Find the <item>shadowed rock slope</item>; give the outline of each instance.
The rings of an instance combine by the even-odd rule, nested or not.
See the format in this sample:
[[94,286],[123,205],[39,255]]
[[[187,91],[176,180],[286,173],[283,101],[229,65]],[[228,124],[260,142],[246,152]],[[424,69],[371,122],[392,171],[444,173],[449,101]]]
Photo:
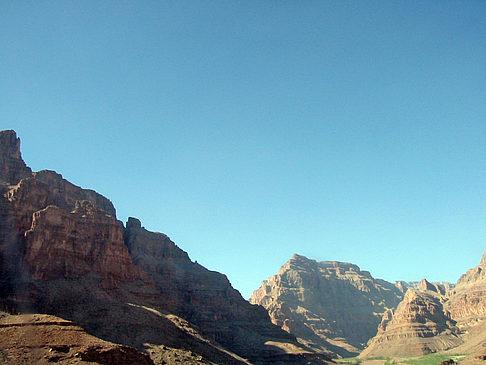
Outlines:
[[24,364],[93,364],[116,365],[153,365],[154,363],[147,354],[142,354],[133,348],[114,344],[97,338],[88,334],[81,328],[74,323],[54,316],[38,314],[12,315],[0,314],[0,363],[11,364],[15,363]]
[[146,231],[138,220],[130,218],[126,227],[116,219],[116,212],[111,202],[98,193],[75,186],[53,171],[32,172],[21,159],[20,142],[13,131],[2,131],[0,135],[0,256],[0,308],[15,313],[43,313],[58,316],[81,326],[90,334],[106,341],[126,345],[148,353],[156,364],[189,363],[221,364],[324,363],[327,358],[300,345],[293,336],[272,324],[264,308],[250,304],[234,289],[224,275],[210,271],[194,262],[164,234]]
[[295,255],[282,266],[277,274],[264,281],[261,287],[253,293],[250,302],[264,306],[268,311],[273,322],[287,331],[297,336],[301,342],[312,348],[323,351],[328,350],[343,356],[355,355],[361,351],[368,340],[375,335],[383,313],[389,309],[395,307],[401,300],[401,292],[392,284],[372,277],[369,272],[361,271],[359,267],[353,264],[333,261],[318,262],[299,255]]

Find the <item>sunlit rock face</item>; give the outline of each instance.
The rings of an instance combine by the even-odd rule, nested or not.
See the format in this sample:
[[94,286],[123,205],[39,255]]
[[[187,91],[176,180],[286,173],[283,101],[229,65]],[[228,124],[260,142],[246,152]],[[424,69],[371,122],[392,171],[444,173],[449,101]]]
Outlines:
[[446,306],[453,318],[460,322],[467,323],[465,322],[483,320],[486,316],[486,254],[485,252],[479,265],[474,268],[467,271],[458,281],[456,287],[452,290],[449,301]]
[[479,265],[467,271],[458,281],[455,286],[450,286],[448,291],[444,286],[430,283],[423,279],[416,289],[409,289],[404,298],[396,310],[387,312],[379,328],[378,334],[370,341],[367,348],[361,353],[360,357],[395,356],[404,356],[425,354],[454,348],[455,353],[475,353],[480,357],[484,355],[484,344],[486,340],[486,263],[484,254]]
[[360,270],[358,266],[348,263],[330,261],[318,262],[299,255],[295,255],[282,266],[277,274],[264,281],[261,287],[253,293],[250,302],[264,306],[268,311],[273,322],[289,332],[294,334],[302,341],[313,348],[330,350],[340,355],[345,356],[359,353],[369,339],[375,335],[383,314],[388,309],[396,307],[402,297],[400,290],[392,284],[385,281],[373,278],[369,272]]
[[446,350],[458,346],[463,342],[460,336],[460,332],[450,314],[444,308],[443,303],[448,299],[442,294],[438,285],[430,283],[424,279],[420,284],[419,289],[409,289],[406,293],[404,299],[395,310],[390,310],[385,314],[375,337],[369,341],[367,348],[359,355],[362,357],[413,356]]
[[96,208],[88,200],[77,201],[75,208],[72,212],[68,212],[56,206],[50,205],[45,208],[34,213],[31,228],[25,232],[24,253],[23,261],[33,278],[43,280],[66,279],[77,279],[89,273],[97,274],[105,280],[105,285],[117,285],[121,283],[135,281],[143,278],[142,271],[134,265],[124,242],[122,224],[106,212]]

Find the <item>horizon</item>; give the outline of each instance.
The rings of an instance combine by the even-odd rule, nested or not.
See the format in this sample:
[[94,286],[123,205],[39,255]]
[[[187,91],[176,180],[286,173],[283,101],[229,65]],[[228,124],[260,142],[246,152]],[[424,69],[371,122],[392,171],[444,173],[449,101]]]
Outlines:
[[486,54],[485,3],[448,3],[318,2],[300,3],[256,2],[167,2],[144,4],[108,1],[101,4],[89,1],[81,4],[0,3],[0,78],[0,111],[1,129],[14,129],[21,140],[22,159],[35,171],[52,169],[77,186],[95,190],[112,201],[123,224],[129,216],[138,218],[148,230],[166,233],[195,262],[226,275],[245,299],[297,252],[313,260],[351,262],[374,277],[393,282],[400,280],[456,283],[462,274],[479,264],[486,247],[486,144]]

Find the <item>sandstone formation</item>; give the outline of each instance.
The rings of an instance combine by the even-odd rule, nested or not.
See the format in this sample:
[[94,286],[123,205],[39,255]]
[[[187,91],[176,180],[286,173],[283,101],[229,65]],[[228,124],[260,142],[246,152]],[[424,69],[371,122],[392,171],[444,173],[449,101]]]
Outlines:
[[147,354],[142,354],[133,348],[114,344],[97,338],[88,334],[81,328],[72,322],[54,316],[37,314],[15,315],[8,315],[2,314],[0,320],[0,363],[4,364],[92,364],[115,365],[153,365],[154,363]]
[[461,325],[466,325],[470,322],[476,322],[485,319],[486,315],[486,251],[479,265],[474,268],[467,271],[458,281],[455,288],[451,293],[450,298],[447,304],[447,308],[451,313],[452,317],[461,323]]
[[[413,281],[409,282],[403,281],[396,281],[395,285],[404,295],[408,289],[423,289],[422,287],[425,279],[421,281]],[[455,287],[455,284],[450,283],[446,282],[431,282],[430,284],[427,280],[428,285],[434,286],[438,292],[445,295],[446,294]]]
[[88,200],[76,201],[76,207],[72,212],[68,212],[56,206],[49,205],[45,208],[34,213],[31,228],[24,233],[25,240],[23,261],[34,279],[46,280],[61,279],[76,279],[89,273],[97,274],[109,283],[118,283],[135,281],[143,277],[142,271],[134,265],[123,239],[123,227],[121,223],[104,211],[96,208]]
[[424,279],[420,282],[419,289],[409,289],[406,293],[404,299],[395,310],[389,310],[384,316],[378,330],[378,334],[368,343],[368,347],[361,353],[359,357],[408,356],[419,355],[446,350],[457,346],[462,343],[459,330],[448,312],[443,309],[443,302],[447,299],[441,294],[439,286],[430,283]]
[[372,277],[369,272],[361,271],[359,267],[352,264],[332,261],[318,262],[299,255],[294,255],[287,263],[283,265],[277,274],[264,281],[261,287],[253,293],[250,303],[263,305],[269,312],[273,322],[296,336],[309,347],[322,351],[331,351],[343,356],[347,356],[359,353],[369,339],[375,335],[383,313],[387,310],[396,306],[401,301],[401,292],[392,284]]
[[458,281],[455,288],[451,291],[449,299],[445,304],[446,310],[450,312],[453,319],[457,322],[457,326],[461,331],[465,343],[459,347],[457,351],[464,353],[477,353],[479,357],[485,355],[486,333],[486,251],[479,265],[474,268],[467,271]]
[[75,186],[53,171],[32,172],[21,159],[19,140],[13,131],[2,131],[0,135],[0,268],[0,308],[11,312],[44,313],[59,316],[84,328],[88,333],[106,341],[132,347],[148,353],[156,364],[188,363],[223,364],[311,363],[322,364],[329,358],[324,354],[316,353],[297,342],[296,338],[273,324],[264,308],[249,304],[231,285],[224,275],[210,271],[194,262],[164,234],[146,231],[134,217],[128,220],[126,229],[116,218],[116,212],[111,202],[98,193]]
[[415,289],[408,289],[404,299],[395,311],[390,311],[386,314],[377,334],[369,343],[367,348],[361,353],[361,357],[416,355],[452,349],[455,353],[474,354],[473,362],[483,355],[486,341],[486,254],[479,265],[468,271],[460,278],[455,286],[450,286],[448,291],[445,286],[429,283],[425,279],[417,285]]

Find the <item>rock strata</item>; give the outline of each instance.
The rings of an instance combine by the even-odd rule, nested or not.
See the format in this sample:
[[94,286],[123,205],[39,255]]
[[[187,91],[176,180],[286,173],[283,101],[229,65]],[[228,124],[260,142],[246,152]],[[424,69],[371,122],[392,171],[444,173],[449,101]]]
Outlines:
[[420,289],[408,289],[403,300],[394,311],[390,310],[384,315],[376,336],[370,340],[366,349],[361,353],[359,357],[413,356],[450,349],[461,344],[460,332],[448,312],[444,310],[443,304],[445,300],[437,286],[430,283],[424,279],[420,284]]
[[385,316],[379,328],[378,334],[370,341],[367,348],[361,353],[360,357],[417,355],[441,351],[453,348],[456,353],[475,353],[482,354],[486,340],[486,263],[484,254],[479,266],[467,271],[458,281],[455,286],[448,287],[435,283],[430,283],[424,279],[415,285],[415,289],[408,289],[404,299],[395,311],[389,311]]
[[23,258],[25,264],[34,279],[44,280],[65,279],[76,279],[89,273],[97,274],[110,284],[135,281],[142,278],[142,272],[133,263],[127,248],[124,243],[122,224],[104,211],[95,208],[93,204],[86,200],[77,202],[75,208],[72,212],[68,212],[56,206],[51,205],[34,213],[31,228],[25,232],[25,254]]
[[287,331],[296,335],[300,340],[316,350],[331,351],[343,356],[347,356],[359,353],[369,339],[375,335],[383,313],[388,309],[396,306],[401,299],[401,292],[392,284],[372,277],[369,272],[361,271],[359,267],[352,264],[332,261],[318,262],[299,255],[294,255],[287,263],[283,265],[277,274],[264,281],[261,287],[253,293],[250,302],[264,306],[268,311],[273,322]]

